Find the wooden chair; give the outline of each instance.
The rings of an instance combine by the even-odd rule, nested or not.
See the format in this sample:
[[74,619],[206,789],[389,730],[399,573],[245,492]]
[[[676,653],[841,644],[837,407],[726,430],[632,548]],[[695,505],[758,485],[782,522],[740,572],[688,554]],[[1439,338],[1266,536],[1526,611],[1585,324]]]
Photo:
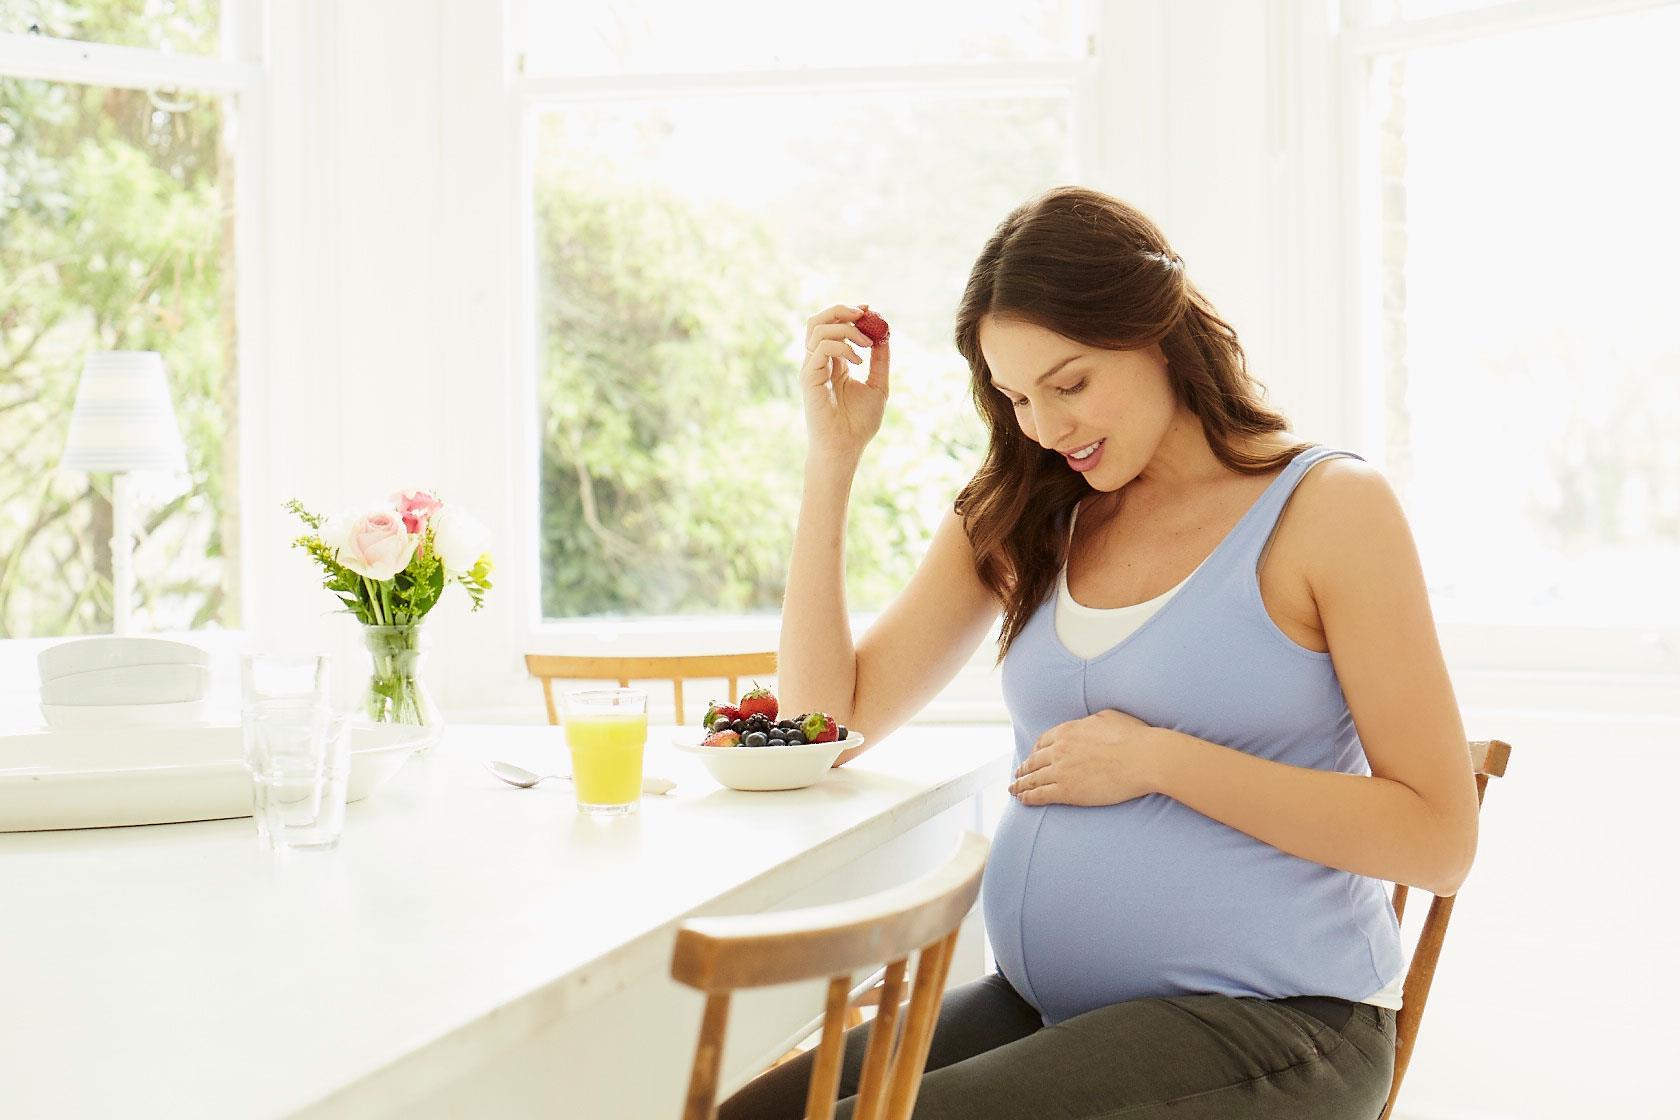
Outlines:
[[[870,1029],[854,1120],[907,1120],[916,1099],[961,922],[976,902],[990,841],[973,832],[963,834],[952,860],[918,880],[858,899],[823,906],[740,916],[689,919],[678,928],[671,971],[675,980],[706,993],[706,1002],[684,1112],[684,1120],[713,1120],[730,998],[732,991],[826,977],[829,981],[820,1040],[812,1069],[805,1114],[808,1120],[832,1120],[841,1070],[845,1013],[853,973],[886,960],[885,997]],[[902,1037],[895,1038],[909,954],[919,948]]]
[[774,676],[776,672],[776,655],[772,652],[670,656],[577,656],[528,653],[525,657],[528,673],[541,681],[549,722],[556,725],[562,723],[552,688],[554,680],[612,680],[627,688],[631,680],[671,680],[674,690],[676,723],[686,723],[683,708],[683,680],[689,678],[724,678],[728,683],[728,702],[734,703],[738,697],[738,682],[741,677]]
[[[1403,983],[1402,1008],[1398,1015],[1396,1053],[1393,1079],[1388,1100],[1379,1120],[1389,1120],[1414,1049],[1416,1039],[1456,896],[1433,898]],[[1488,779],[1505,775],[1511,749],[1508,743],[1498,740],[1470,742],[1470,752],[1476,778],[1478,806],[1482,803]],[[1408,887],[1397,883],[1393,893],[1393,904],[1397,917],[1403,917]]]

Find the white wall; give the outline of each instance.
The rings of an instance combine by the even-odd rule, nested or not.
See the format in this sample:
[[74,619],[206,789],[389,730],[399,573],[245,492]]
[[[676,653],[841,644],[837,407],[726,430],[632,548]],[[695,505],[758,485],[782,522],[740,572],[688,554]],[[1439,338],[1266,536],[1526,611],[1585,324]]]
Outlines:
[[[512,421],[519,402],[512,359],[513,185],[501,69],[501,27],[494,4],[411,5],[390,0],[275,4],[272,17],[274,207],[272,227],[271,351],[250,374],[252,401],[263,401],[265,448],[253,447],[247,484],[252,596],[246,606],[247,628],[255,637],[332,646],[346,666],[339,685],[352,686],[358,641],[354,622],[334,614],[310,563],[287,543],[298,527],[279,507],[291,495],[323,513],[402,485],[429,485],[483,519],[496,542],[502,583],[522,566],[504,543],[515,538]],[[506,703],[533,701],[516,666],[515,598],[498,586],[480,613],[469,618],[464,593],[452,589],[429,619],[436,649],[429,674],[441,702],[452,708],[491,695]]]

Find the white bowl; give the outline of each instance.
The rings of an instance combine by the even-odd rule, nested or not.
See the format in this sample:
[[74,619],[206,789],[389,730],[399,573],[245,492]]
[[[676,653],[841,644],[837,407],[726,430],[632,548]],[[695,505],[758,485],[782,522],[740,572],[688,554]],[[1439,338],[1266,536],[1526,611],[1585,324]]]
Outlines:
[[41,682],[68,675],[121,666],[161,664],[189,664],[209,667],[210,659],[207,651],[191,644],[150,637],[97,636],[60,642],[43,650],[37,655]]
[[209,701],[201,699],[183,702],[121,705],[68,705],[42,704],[41,709],[46,723],[53,728],[179,727],[204,723]]
[[41,697],[43,704],[70,706],[113,705],[147,705],[201,700],[209,694],[210,672],[207,667],[191,664],[142,664],[111,667],[64,675],[42,682]]
[[698,756],[716,780],[732,789],[751,791],[787,790],[805,788],[818,782],[828,773],[839,754],[863,743],[865,737],[852,731],[845,740],[824,743],[758,747],[706,747],[695,743],[696,730],[684,730],[673,741],[681,752]]

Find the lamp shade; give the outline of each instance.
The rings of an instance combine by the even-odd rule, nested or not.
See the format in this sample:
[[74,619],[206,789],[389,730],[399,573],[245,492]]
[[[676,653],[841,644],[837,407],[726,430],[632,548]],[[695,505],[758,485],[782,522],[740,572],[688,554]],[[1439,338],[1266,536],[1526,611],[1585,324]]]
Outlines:
[[151,351],[108,351],[90,354],[80,380],[67,441],[60,463],[61,469],[89,471],[157,471],[177,473],[187,470],[185,450],[173,407],[161,354]]

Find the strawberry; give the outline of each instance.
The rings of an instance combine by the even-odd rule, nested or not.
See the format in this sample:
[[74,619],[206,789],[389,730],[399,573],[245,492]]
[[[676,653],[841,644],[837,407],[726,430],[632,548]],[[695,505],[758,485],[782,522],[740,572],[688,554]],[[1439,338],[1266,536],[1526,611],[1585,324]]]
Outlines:
[[711,734],[704,739],[701,745],[715,747],[731,747],[738,746],[741,741],[741,735],[728,729]]
[[778,703],[776,698],[767,688],[757,687],[755,681],[755,688],[743,695],[738,706],[739,718],[745,719],[757,714],[762,714],[772,721],[776,718],[778,711]]
[[889,324],[880,316],[865,306],[864,314],[855,321],[854,325],[874,343],[878,344],[887,340],[890,332]]
[[719,722],[727,722],[742,718],[740,711],[737,707],[730,705],[720,705],[715,702],[711,702],[703,720],[703,726],[709,731]]
[[826,713],[816,712],[805,716],[801,722],[801,729],[808,743],[832,742],[837,740],[837,722]]

